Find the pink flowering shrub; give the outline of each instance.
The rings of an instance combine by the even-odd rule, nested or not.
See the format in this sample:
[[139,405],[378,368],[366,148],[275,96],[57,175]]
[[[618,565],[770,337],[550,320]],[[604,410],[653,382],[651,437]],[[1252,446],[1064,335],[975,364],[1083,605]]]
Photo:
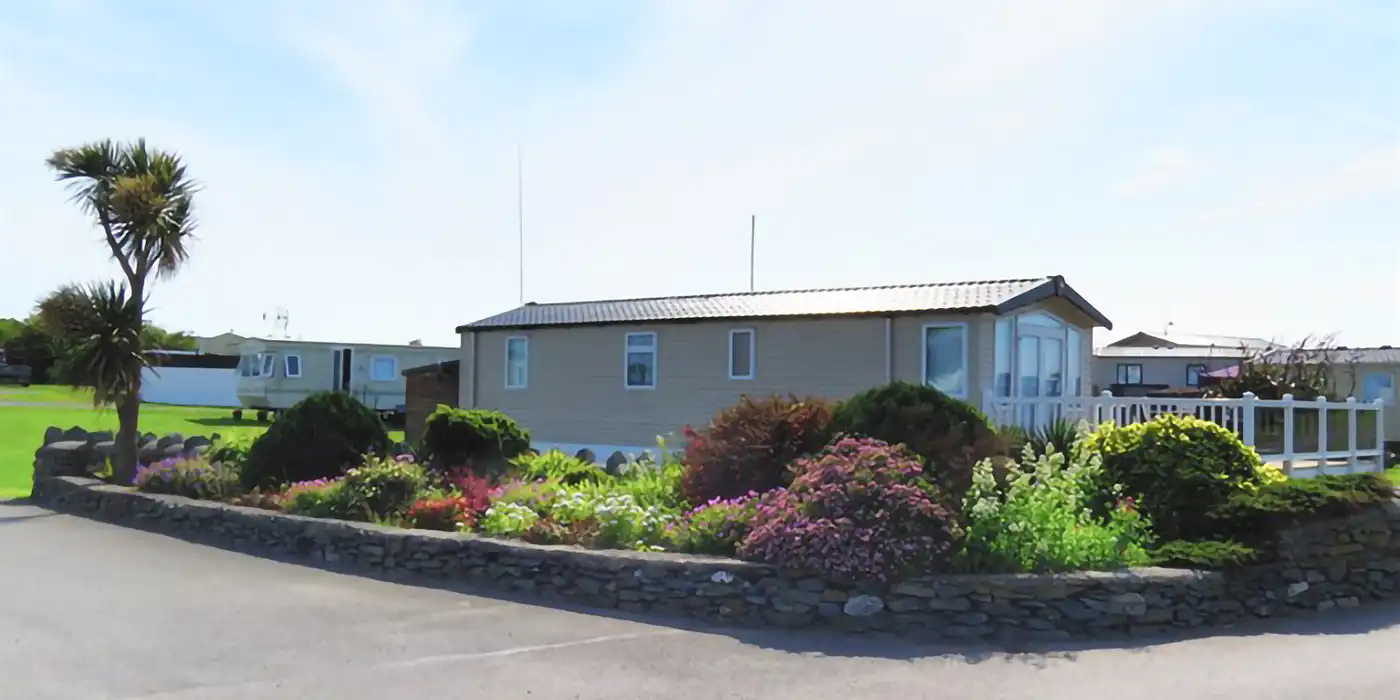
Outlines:
[[729,499],[716,498],[685,513],[683,517],[667,525],[666,538],[675,550],[690,553],[733,556],[739,545],[747,536],[757,507],[758,495],[752,491],[746,496]]
[[843,438],[817,455],[793,463],[794,480],[789,488],[771,491],[761,496],[747,535],[738,549],[741,556],[787,568],[846,580],[889,580],[914,571],[943,569],[963,534],[954,514],[924,475],[920,459],[904,447],[868,438]]

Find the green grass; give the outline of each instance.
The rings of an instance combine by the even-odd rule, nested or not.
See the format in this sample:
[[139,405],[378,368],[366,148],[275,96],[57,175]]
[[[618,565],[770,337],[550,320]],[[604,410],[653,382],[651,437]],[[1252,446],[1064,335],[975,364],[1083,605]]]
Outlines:
[[0,385],[0,403],[9,402],[62,403],[74,403],[91,404],[91,391],[86,389],[77,389],[69,387],[46,385],[37,385],[26,387],[20,387],[16,385]]
[[1386,477],[1393,483],[1400,487],[1400,467],[1393,467],[1386,470],[1385,473]]
[[[0,406],[0,500],[27,496],[31,489],[34,452],[40,447],[46,427],[55,426],[65,429],[76,426],[89,430],[117,430],[118,422],[114,409],[92,409],[88,392],[61,387],[35,386],[22,389],[14,386],[0,386],[0,403],[11,402],[75,403],[84,405],[66,406]],[[141,408],[139,425],[141,431],[159,434],[180,433],[186,436],[219,434],[226,437],[236,434],[260,434],[268,427],[249,419],[233,421],[230,408],[200,408],[145,404]],[[398,441],[404,440],[403,431],[390,431],[391,439]]]

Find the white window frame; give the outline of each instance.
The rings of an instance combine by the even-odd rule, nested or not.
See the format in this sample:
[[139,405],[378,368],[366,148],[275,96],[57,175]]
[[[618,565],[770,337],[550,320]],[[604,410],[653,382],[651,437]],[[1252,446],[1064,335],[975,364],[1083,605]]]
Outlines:
[[[629,390],[655,390],[659,382],[659,335],[655,332],[627,332],[624,337],[623,366],[623,373],[624,389]],[[634,350],[630,343],[632,337],[650,337],[651,341],[652,367],[652,383],[648,385],[631,385],[628,371],[629,365],[629,355],[633,352],[646,352],[642,350]]]
[[[753,380],[756,375],[756,331],[751,328],[737,328],[729,330],[728,369],[728,378],[732,380]],[[735,374],[734,351],[734,339],[737,334],[749,334],[749,360],[748,375]]]
[[968,398],[971,379],[969,364],[969,338],[970,324],[966,322],[930,322],[923,324],[921,331],[921,382],[927,386],[934,386],[929,382],[928,370],[928,330],[933,329],[940,329],[955,328],[961,330],[962,378],[962,385],[960,391],[956,393],[944,392],[952,397],[965,400]]
[[258,354],[258,374],[253,375],[254,377],[267,378],[271,378],[275,375],[276,363],[276,353],[265,352]]
[[[287,378],[302,378],[302,356],[298,353],[289,353],[283,356],[283,362],[284,376]],[[296,372],[292,373],[290,362],[294,357],[296,361]]]
[[[510,390],[519,390],[528,388],[529,382],[529,338],[525,336],[510,336],[505,339],[504,350],[504,361],[505,365],[504,388]],[[524,357],[523,380],[519,385],[511,383],[511,365],[510,348],[513,341],[521,341],[524,345]]]
[[[1142,363],[1117,363],[1115,380],[1120,380],[1115,383],[1124,386],[1139,386],[1143,385],[1143,377],[1144,371]],[[1134,382],[1130,381],[1130,368],[1136,367],[1138,371],[1138,381]]]
[[[391,355],[375,355],[371,357],[369,369],[369,381],[381,382],[396,381],[399,375],[399,362],[398,357]],[[380,379],[376,372],[376,367],[381,360],[388,360],[392,362],[392,371],[389,379]]]

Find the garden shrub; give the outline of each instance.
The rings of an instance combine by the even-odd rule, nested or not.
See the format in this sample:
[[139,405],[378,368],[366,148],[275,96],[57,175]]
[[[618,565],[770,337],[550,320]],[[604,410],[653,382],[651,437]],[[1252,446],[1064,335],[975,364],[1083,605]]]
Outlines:
[[420,446],[421,455],[432,469],[467,468],[487,474],[500,474],[510,461],[525,453],[530,447],[530,434],[508,415],[498,411],[481,409],[460,409],[440,404],[427,418]]
[[368,514],[359,501],[354,491],[346,488],[344,476],[332,479],[320,479],[298,482],[289,486],[283,493],[281,498],[283,509],[288,513],[312,517],[348,520],[365,520]]
[[745,539],[756,511],[758,494],[752,493],[742,497],[730,499],[715,499],[689,511],[668,527],[667,537],[671,549],[687,553],[734,556],[740,543]]
[[513,470],[526,480],[551,479],[565,485],[576,485],[582,483],[602,483],[610,481],[612,477],[598,465],[564,453],[557,450],[551,450],[541,454],[524,454],[512,459]]
[[637,504],[646,507],[655,507],[668,511],[677,511],[685,501],[682,490],[685,467],[675,458],[667,458],[660,465],[641,462],[624,465],[613,480],[606,487],[611,491],[631,496]]
[[1257,453],[1231,431],[1215,423],[1191,417],[1166,414],[1151,420],[1120,427],[1107,422],[1085,437],[1084,442],[1101,455],[1103,462],[1101,486],[1121,485],[1125,493],[1138,499],[1139,507],[1151,521],[1157,534],[1164,540],[1212,538],[1206,514],[1227,501],[1231,495],[1273,479],[1273,473],[1264,468]]
[[369,515],[382,518],[403,513],[418,499],[428,485],[428,479],[423,467],[415,463],[411,457],[402,456],[397,458],[369,457],[362,466],[349,470],[344,477],[344,487],[357,504],[363,507]]
[[137,490],[148,493],[169,494],[204,500],[225,500],[240,495],[243,491],[238,470],[232,465],[211,462],[201,457],[170,458],[138,468],[133,483]]
[[982,572],[1045,573],[1084,570],[1110,570],[1145,564],[1150,560],[1145,547],[1149,540],[1148,524],[1137,511],[1131,498],[1121,498],[1104,519],[1092,512],[1099,495],[1102,466],[1098,455],[1082,444],[1076,444],[1069,453],[1056,451],[1053,443],[1039,454],[1031,444],[1025,446],[1021,463],[1008,462],[1004,479],[998,480],[988,459],[974,468],[973,483],[965,497],[966,537],[959,563],[966,570]]
[[248,488],[267,487],[338,476],[347,469],[363,463],[365,455],[385,455],[391,446],[387,430],[377,413],[345,392],[321,392],[307,397],[279,415],[264,434],[257,438],[248,452],[242,471],[243,484]]
[[1253,547],[1230,540],[1213,540],[1191,541],[1179,540],[1160,544],[1151,551],[1151,561],[1153,565],[1162,567],[1218,570],[1245,567],[1260,561],[1260,554]]
[[820,398],[775,395],[758,399],[742,396],[737,404],[719,412],[706,427],[698,431],[688,426],[683,430],[687,441],[684,460],[686,468],[681,487],[686,498],[692,504],[705,503],[713,499],[739,497],[751,491],[762,492],[786,485],[792,479],[787,468],[793,460],[820,450],[830,438],[831,412],[827,402]]
[[222,437],[211,446],[208,456],[211,462],[229,465],[241,469],[246,461],[248,453],[258,436],[250,434],[236,434],[226,437]]
[[903,444],[924,462],[927,476],[943,489],[954,494],[962,494],[970,484],[973,466],[981,460],[1001,454],[1004,450],[997,435],[982,412],[966,402],[950,397],[933,387],[904,382],[893,382],[858,394],[838,404],[833,413],[832,427],[835,432],[854,437],[866,437],[892,444]]
[[446,531],[469,530],[474,525],[477,513],[472,507],[469,499],[462,495],[449,495],[449,496],[420,499],[411,505],[405,514],[405,518],[412,528]]
[[1387,503],[1395,497],[1395,488],[1383,475],[1364,473],[1344,475],[1321,475],[1306,479],[1290,479],[1232,493],[1224,503],[1212,509],[1206,517],[1213,537],[1238,540],[1253,545],[1260,545],[1271,541],[1280,530],[1313,520],[1343,517],[1376,505]]
[[915,454],[903,447],[868,438],[843,438],[817,455],[800,459],[793,465],[794,477],[791,486],[760,495],[748,534],[738,549],[741,556],[787,568],[845,580],[887,580],[914,571],[942,569],[962,535],[961,527],[933,484],[923,476],[923,465]]
[[1086,431],[1084,425],[1078,422],[1073,422],[1058,418],[1039,426],[1027,433],[1027,442],[1037,455],[1047,454],[1052,447],[1055,452],[1069,454],[1082,437]]

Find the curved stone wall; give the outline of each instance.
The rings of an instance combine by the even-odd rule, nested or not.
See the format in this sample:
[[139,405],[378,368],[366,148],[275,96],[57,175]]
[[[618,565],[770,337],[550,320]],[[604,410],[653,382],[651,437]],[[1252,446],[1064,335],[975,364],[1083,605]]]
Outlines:
[[1173,629],[1226,626],[1253,619],[1350,607],[1395,595],[1400,562],[1400,506],[1394,503],[1344,519],[1307,525],[1285,533],[1278,564],[1229,573],[1162,569],[1046,575],[947,575],[912,579],[892,585],[837,583],[731,559],[670,554],[590,550],[310,518],[170,496],[147,494],[82,478],[60,477],[35,482],[34,500],[46,506],[163,531],[195,531],[239,547],[256,547],[328,562],[353,563],[372,570],[403,570],[430,577],[458,579],[497,589],[572,600],[603,608],[697,618],[730,625],[884,630],[926,638],[966,640],[1047,639],[1158,633]]

